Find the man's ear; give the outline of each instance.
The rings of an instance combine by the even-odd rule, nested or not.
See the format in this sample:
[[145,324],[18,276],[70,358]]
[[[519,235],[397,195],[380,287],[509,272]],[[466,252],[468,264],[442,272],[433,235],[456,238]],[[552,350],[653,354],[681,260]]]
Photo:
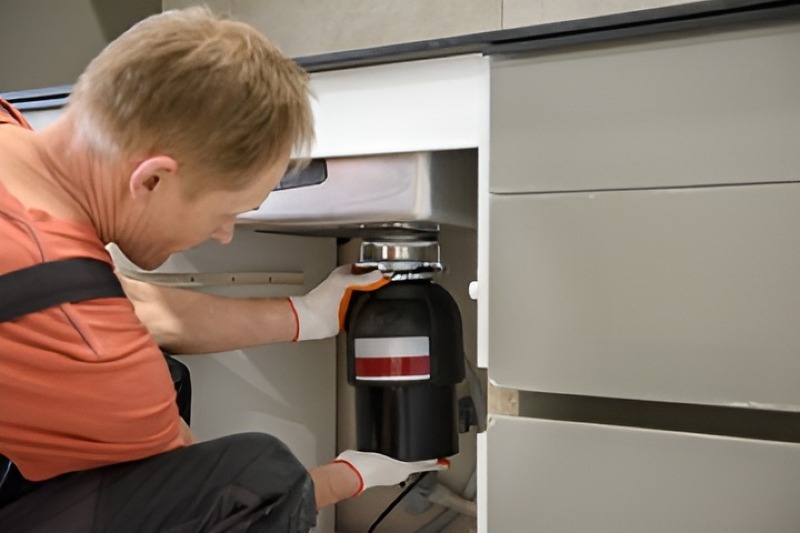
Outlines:
[[142,160],[134,169],[131,174],[129,180],[129,187],[134,199],[141,198],[154,191],[164,179],[177,176],[178,170],[178,163],[171,157],[164,155],[155,155]]

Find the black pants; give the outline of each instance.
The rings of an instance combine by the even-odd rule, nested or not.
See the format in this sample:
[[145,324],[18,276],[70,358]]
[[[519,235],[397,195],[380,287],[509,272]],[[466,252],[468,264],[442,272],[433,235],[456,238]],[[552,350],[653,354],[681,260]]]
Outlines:
[[142,460],[64,475],[41,483],[33,492],[0,509],[0,530],[4,533],[138,533],[161,532],[169,533],[232,532],[306,532],[316,523],[316,510],[313,486],[308,472],[282,442],[267,434],[250,433],[230,436],[194,445]]

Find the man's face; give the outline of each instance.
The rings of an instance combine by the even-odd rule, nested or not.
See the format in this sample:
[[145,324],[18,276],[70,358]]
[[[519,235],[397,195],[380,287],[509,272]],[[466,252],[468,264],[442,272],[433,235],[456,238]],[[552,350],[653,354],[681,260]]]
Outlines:
[[288,149],[276,162],[265,169],[246,188],[235,191],[220,190],[202,191],[190,197],[181,187],[164,187],[158,205],[152,207],[148,216],[149,222],[140,230],[154,232],[144,238],[139,238],[123,248],[120,242],[120,248],[133,263],[146,270],[152,270],[164,263],[170,255],[189,249],[209,239],[214,239],[225,245],[232,240],[236,215],[258,208],[277,184],[288,166],[289,154]]

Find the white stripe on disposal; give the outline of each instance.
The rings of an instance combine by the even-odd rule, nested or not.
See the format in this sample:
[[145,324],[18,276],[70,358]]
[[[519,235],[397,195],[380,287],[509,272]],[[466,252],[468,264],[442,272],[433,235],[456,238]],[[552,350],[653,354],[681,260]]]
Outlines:
[[374,376],[366,377],[356,376],[356,380],[361,381],[402,381],[406,382],[413,381],[424,381],[430,379],[430,374],[419,374],[421,375],[405,376]]
[[362,358],[373,358],[396,357],[430,355],[429,348],[429,337],[425,336],[419,336],[417,337],[395,337],[373,338],[356,338],[354,345],[355,357]]

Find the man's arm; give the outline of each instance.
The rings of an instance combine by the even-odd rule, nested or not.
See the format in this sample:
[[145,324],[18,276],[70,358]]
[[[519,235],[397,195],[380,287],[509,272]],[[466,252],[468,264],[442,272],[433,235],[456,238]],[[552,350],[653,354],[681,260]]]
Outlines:
[[186,422],[181,418],[179,419],[180,427],[180,434],[184,441],[188,445],[194,444],[197,442],[191,430]]
[[321,283],[306,295],[287,298],[232,298],[150,284],[119,276],[126,294],[133,303],[137,315],[160,346],[169,351],[183,354],[219,352],[276,342],[319,339],[335,336],[340,330],[352,290],[374,290],[390,282],[377,270],[364,273],[353,273],[349,264],[336,269]]
[[314,485],[317,510],[357,495],[360,491],[361,481],[358,475],[353,469],[342,463],[330,463],[310,469],[310,474]]
[[293,310],[288,298],[233,298],[155,285],[119,276],[126,294],[133,304],[137,315],[158,344],[165,350],[181,354],[204,353],[232,350],[269,343],[291,341],[295,336],[297,325]]

